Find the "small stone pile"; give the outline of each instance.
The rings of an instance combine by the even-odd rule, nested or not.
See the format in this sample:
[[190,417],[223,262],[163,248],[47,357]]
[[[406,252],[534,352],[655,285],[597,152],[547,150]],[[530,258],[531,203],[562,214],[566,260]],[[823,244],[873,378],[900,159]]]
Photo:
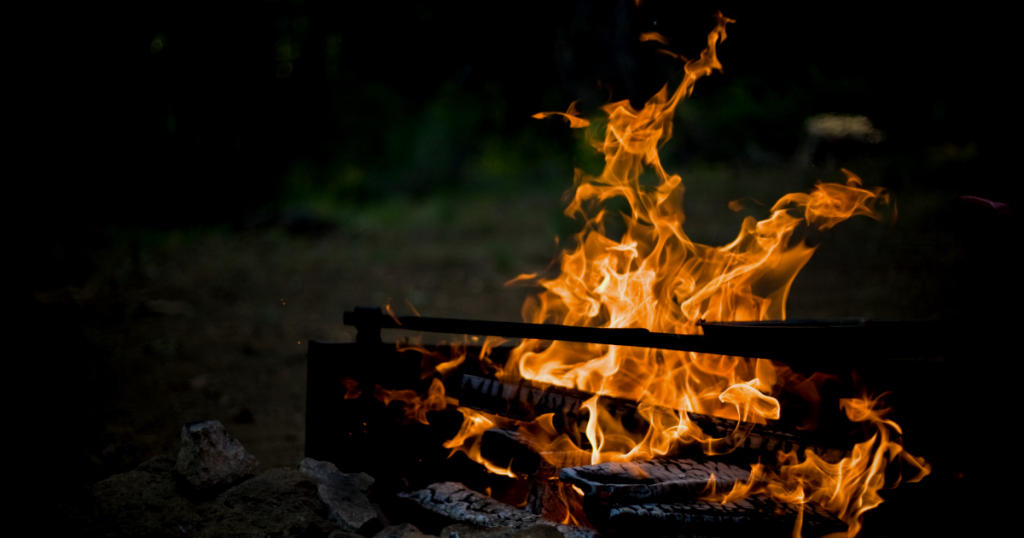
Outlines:
[[[113,476],[97,483],[91,489],[91,505],[83,510],[90,515],[80,519],[78,527],[81,534],[118,537],[250,536],[254,538],[300,536],[304,538],[434,538],[410,524],[391,525],[379,507],[367,497],[375,479],[364,473],[341,473],[333,463],[304,458],[296,468],[275,468],[256,473],[259,462],[215,420],[185,424],[182,430],[182,447],[176,459],[162,455],[147,461],[131,471]],[[447,538],[558,538],[562,535],[546,524],[523,528],[486,528],[460,523],[442,529],[440,536]]]

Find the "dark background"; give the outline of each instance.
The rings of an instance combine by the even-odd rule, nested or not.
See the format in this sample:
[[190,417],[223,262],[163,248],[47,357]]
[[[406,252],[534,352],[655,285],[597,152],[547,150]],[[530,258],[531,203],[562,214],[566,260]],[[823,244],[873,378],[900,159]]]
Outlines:
[[[104,225],[163,228],[236,223],[261,211],[325,198],[342,206],[390,196],[409,197],[446,190],[518,188],[522,182],[550,183],[556,178],[537,173],[537,161],[571,162],[571,137],[561,125],[529,118],[537,110],[561,110],[578,98],[589,112],[607,100],[630,99],[637,107],[681,69],[679,62],[654,52],[659,44],[638,42],[638,33],[657,30],[673,40],[670,49],[694,57],[703,46],[717,8],[736,21],[719,53],[726,71],[701,81],[666,159],[675,162],[786,161],[804,138],[803,119],[820,112],[866,114],[887,136],[874,153],[892,161],[874,181],[892,189],[943,188],[997,198],[1008,196],[1005,165],[1010,131],[1008,37],[1000,14],[958,5],[924,10],[857,3],[798,9],[650,1],[637,8],[626,2],[547,2],[343,3],[279,2],[201,4],[147,2],[130,6],[60,10],[39,38],[43,54],[35,65],[45,81],[35,111],[31,199],[40,201],[48,240],[66,238],[71,227],[87,234]],[[475,165],[486,159],[516,162],[495,171]]]
[[[267,466],[292,465],[301,457],[305,343],[310,338],[351,339],[339,317],[354,305],[412,302],[426,315],[516,320],[526,290],[502,288],[508,278],[542,269],[557,252],[550,239],[575,231],[558,213],[575,164],[593,171],[601,163],[561,120],[532,120],[537,111],[561,111],[577,98],[586,114],[609,100],[629,99],[638,107],[667,81],[678,81],[681,64],[638,40],[639,32],[658,31],[672,40],[669,49],[693,58],[704,47],[715,9],[736,20],[718,51],[725,71],[701,80],[677,114],[675,137],[661,152],[667,169],[681,172],[687,185],[688,232],[699,241],[723,243],[734,237],[743,215],[768,216],[763,205],[735,215],[726,202],[749,195],[767,205],[786,192],[807,190],[816,179],[839,181],[838,167],[852,168],[870,185],[890,188],[900,209],[894,225],[857,218],[834,229],[796,282],[790,300],[790,316],[1016,320],[1010,276],[1017,189],[1011,189],[1017,128],[1008,15],[959,3],[919,10],[886,4],[842,3],[798,8],[648,1],[638,8],[631,2],[160,2],[56,7],[30,17],[24,46],[27,68],[19,78],[26,118],[16,148],[18,204],[29,208],[17,232],[26,245],[17,258],[26,275],[17,297],[27,301],[29,339],[40,346],[40,415],[57,424],[41,442],[67,462],[62,479],[85,485],[174,449],[181,422],[217,417]],[[801,164],[806,118],[820,113],[865,114],[885,136],[880,144],[851,144]],[[978,362],[1006,356],[1000,331],[981,333],[976,353],[946,359],[971,385],[936,387],[938,400],[981,401],[1000,409]],[[968,447],[960,440],[935,454],[946,424],[935,417],[918,421],[918,446],[908,425],[907,448],[934,460]],[[969,194],[1009,204],[1009,213],[962,201]],[[962,424],[973,411],[960,405],[949,421]],[[940,467],[947,484],[964,467]],[[975,431],[995,427],[993,418],[975,421]]]

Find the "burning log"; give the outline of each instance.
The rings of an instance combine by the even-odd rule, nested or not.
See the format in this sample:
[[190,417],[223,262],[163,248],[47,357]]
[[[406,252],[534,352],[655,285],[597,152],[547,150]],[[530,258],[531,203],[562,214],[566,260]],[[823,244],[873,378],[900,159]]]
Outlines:
[[451,482],[433,484],[424,489],[407,493],[400,493],[399,497],[407,499],[430,511],[450,518],[456,521],[487,527],[525,528],[538,524],[552,525],[566,538],[594,538],[598,536],[595,531],[575,526],[555,523],[530,512],[505,504],[470,489],[460,483]]
[[738,482],[749,480],[750,472],[730,464],[711,461],[699,462],[688,459],[662,459],[643,462],[616,462],[562,469],[559,477],[561,481],[579,488],[585,496],[583,505],[590,520],[610,531],[634,531],[639,527],[650,533],[678,533],[680,525],[685,525],[686,534],[742,535],[791,531],[799,518],[804,529],[816,534],[842,530],[846,524],[816,504],[794,505],[778,502],[761,494],[725,504],[701,499],[713,490],[730,490]]
[[765,496],[755,496],[733,503],[721,503],[697,501],[682,503],[646,503],[630,505],[608,506],[602,522],[611,531],[628,531],[632,529],[641,528],[650,533],[670,533],[675,537],[684,525],[687,536],[709,534],[717,536],[790,535],[799,518],[804,535],[810,534],[816,536],[846,529],[845,524],[815,504],[793,505],[776,502]]
[[552,469],[522,436],[519,432],[494,428],[484,432],[481,439],[481,456],[497,466],[503,468],[508,468],[517,473],[524,475],[537,475],[552,476],[558,472]]
[[711,476],[714,475],[714,489],[729,490],[738,482],[748,481],[750,472],[733,465],[713,461],[699,462],[689,459],[657,459],[648,461],[613,462],[561,469],[559,479],[579,487],[585,495],[603,503],[627,504],[658,499],[694,499],[711,490]]
[[[460,405],[517,420],[530,421],[543,414],[555,413],[554,423],[563,431],[572,433],[585,431],[587,419],[581,412],[582,403],[593,396],[580,391],[553,386],[543,386],[530,382],[513,384],[479,376],[462,375]],[[785,452],[811,450],[827,462],[836,463],[847,455],[847,450],[833,447],[785,432],[773,430],[765,426],[751,424],[695,413],[688,413],[689,420],[710,436],[723,440],[724,447],[738,452],[767,456],[766,464],[779,451]],[[646,423],[635,402],[615,398],[601,397],[601,405],[625,425],[632,424],[637,429],[642,429]],[[565,466],[574,466],[581,463],[577,461]]]

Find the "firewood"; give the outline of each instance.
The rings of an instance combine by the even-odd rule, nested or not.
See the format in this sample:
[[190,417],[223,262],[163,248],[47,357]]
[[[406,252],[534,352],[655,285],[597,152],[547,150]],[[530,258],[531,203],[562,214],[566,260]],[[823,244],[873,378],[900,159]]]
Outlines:
[[[593,396],[580,391],[526,381],[516,384],[474,375],[462,375],[459,403],[463,406],[521,421],[530,421],[543,414],[554,413],[554,425],[562,431],[582,437],[588,418],[581,410],[582,403]],[[689,420],[712,437],[722,439],[723,448],[762,456],[763,463],[769,463],[778,451],[803,453],[808,448],[828,463],[837,463],[848,454],[848,450],[835,447],[787,432],[773,430],[769,426],[757,425],[696,413],[688,413]],[[602,396],[599,403],[612,415],[640,432],[646,427],[646,421],[639,411],[637,402]]]
[[589,497],[604,503],[628,504],[656,499],[688,500],[696,498],[710,490],[710,477],[714,475],[715,489],[719,491],[732,489],[735,483],[749,480],[750,472],[733,465],[715,461],[698,462],[694,460],[678,458],[628,462],[613,462],[562,469],[559,475],[560,480],[577,486]]
[[487,527],[524,528],[539,524],[552,525],[567,538],[595,538],[599,535],[593,530],[571,525],[566,525],[547,520],[533,513],[500,502],[468,488],[464,484],[453,482],[434,483],[424,489],[406,493],[399,493],[399,497],[410,500],[426,509],[457,521]]
[[574,524],[589,527],[594,527],[586,517],[584,507],[585,498],[573,484],[559,480],[557,476],[542,477],[530,476],[526,478],[528,486],[528,498],[524,508],[531,513],[537,514],[550,521],[558,521],[565,522],[570,521]]
[[509,468],[514,472],[525,475],[537,475],[544,467],[548,476],[555,474],[557,470],[552,469],[523,437],[520,433],[516,431],[494,428],[484,432],[481,439],[481,456],[497,466],[503,468]]
[[632,531],[641,527],[649,535],[679,534],[682,530],[687,536],[709,534],[717,536],[766,536],[789,535],[794,527],[798,514],[802,510],[802,535],[817,536],[845,529],[846,524],[816,504],[793,505],[777,502],[765,496],[754,496],[737,502],[723,504],[696,500],[684,503],[647,503],[609,506],[602,520],[602,529],[613,531]]

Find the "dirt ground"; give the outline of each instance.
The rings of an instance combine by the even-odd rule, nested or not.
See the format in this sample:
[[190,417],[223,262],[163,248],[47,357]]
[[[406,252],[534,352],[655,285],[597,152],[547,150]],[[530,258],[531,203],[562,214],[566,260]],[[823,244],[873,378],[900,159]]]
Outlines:
[[[67,435],[62,450],[73,479],[83,485],[131,468],[154,455],[175,453],[183,422],[218,418],[265,467],[294,466],[303,456],[306,343],[311,339],[351,341],[355,333],[341,323],[343,312],[357,305],[412,304],[424,315],[517,321],[528,289],[503,285],[517,274],[542,270],[556,257],[555,236],[572,228],[560,218],[559,191],[537,191],[513,195],[484,195],[387,202],[348,213],[339,225],[314,233],[293,233],[281,226],[189,233],[167,233],[143,246],[113,246],[92,252],[93,270],[84,284],[35,291],[35,309],[51,338],[39,344],[64,358],[60,371],[51,371],[57,396],[50,417]],[[956,202],[955,192],[898,192],[899,218],[894,226],[861,217],[834,228],[794,285],[788,311],[791,318],[868,317],[926,319],[963,316],[995,304],[1004,264],[998,249],[1003,217]],[[730,240],[743,216],[726,209],[727,201],[748,194],[769,203],[783,192],[810,188],[811,182],[783,178],[783,173],[726,169],[692,172],[688,177],[688,230],[694,239],[717,244]]]

